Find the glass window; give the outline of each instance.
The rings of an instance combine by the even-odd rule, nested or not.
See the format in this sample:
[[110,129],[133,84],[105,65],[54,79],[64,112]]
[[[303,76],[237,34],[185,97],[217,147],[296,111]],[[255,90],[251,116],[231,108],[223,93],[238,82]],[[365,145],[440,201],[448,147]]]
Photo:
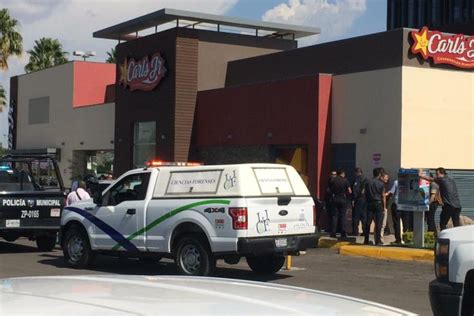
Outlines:
[[427,4],[426,0],[420,0],[418,4],[418,13],[417,11],[418,17],[418,22],[416,27],[419,28],[420,28],[425,25],[426,21],[425,17],[427,8]]
[[124,178],[114,185],[103,197],[103,201],[102,205],[107,206],[114,206],[119,204],[125,201],[131,201],[144,200],[146,196],[147,189],[150,175],[150,172],[146,172],[144,173],[130,175]]
[[167,195],[180,194],[199,194],[208,193],[212,194],[216,193],[219,182],[221,176],[222,170],[200,170],[202,171],[176,172],[171,172],[171,173],[166,192]]
[[134,128],[134,167],[141,167],[145,166],[146,162],[155,158],[156,152],[156,122],[136,122]]
[[50,97],[41,97],[29,100],[28,115],[28,122],[30,125],[37,124],[44,124],[49,123],[49,113]]
[[60,182],[54,165],[51,159],[46,158],[44,159],[33,159],[26,161],[18,161],[4,162],[0,164],[0,191],[15,191],[60,190]]
[[454,22],[462,22],[463,20],[463,5],[462,0],[455,0],[454,3],[454,9],[453,7],[454,15]]
[[439,0],[433,0],[432,5],[432,9],[431,16],[432,26],[435,26],[439,24],[441,19],[440,20],[441,7],[440,9],[441,4]]
[[42,188],[44,190],[59,189],[59,181],[52,159],[44,159],[42,160],[35,160],[31,162],[32,174],[33,176]]
[[254,173],[256,178],[262,194],[293,194],[293,190],[285,168],[253,168]]
[[409,0],[408,3],[408,22],[406,26],[409,27],[416,27],[415,19],[416,15],[415,10],[415,5],[414,1],[416,0]]

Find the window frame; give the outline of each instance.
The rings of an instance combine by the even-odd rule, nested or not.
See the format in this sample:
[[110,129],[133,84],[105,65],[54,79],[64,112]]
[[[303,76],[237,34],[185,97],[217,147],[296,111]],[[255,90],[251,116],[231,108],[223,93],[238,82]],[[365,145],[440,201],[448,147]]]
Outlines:
[[[122,178],[115,183],[114,184],[109,190],[103,194],[102,199],[102,206],[117,206],[124,202],[131,201],[143,201],[147,198],[146,197],[150,183],[151,173],[150,171],[145,171],[141,172],[130,174]],[[120,203],[115,204],[111,204],[110,202],[112,193],[119,186],[123,184],[126,180],[137,176],[144,176],[147,178],[141,183],[146,187],[145,190],[145,194],[142,199],[125,200],[120,202]]]

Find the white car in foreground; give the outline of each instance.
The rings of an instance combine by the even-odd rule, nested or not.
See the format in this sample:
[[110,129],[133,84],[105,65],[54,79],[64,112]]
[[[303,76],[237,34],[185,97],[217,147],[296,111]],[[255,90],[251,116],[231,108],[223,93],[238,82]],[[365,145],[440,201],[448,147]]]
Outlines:
[[37,277],[4,279],[0,281],[0,315],[49,315],[99,316],[114,315],[278,315],[415,315],[406,311],[376,303],[330,293],[294,287],[228,279],[170,276],[59,276],[55,277]]

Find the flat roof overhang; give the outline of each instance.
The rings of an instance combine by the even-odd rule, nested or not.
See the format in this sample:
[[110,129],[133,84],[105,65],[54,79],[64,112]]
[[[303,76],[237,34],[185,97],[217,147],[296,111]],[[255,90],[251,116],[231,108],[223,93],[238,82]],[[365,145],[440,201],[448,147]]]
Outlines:
[[187,25],[193,27],[200,24],[205,23],[216,25],[219,32],[222,25],[223,26],[255,30],[255,35],[259,37],[259,31],[264,32],[266,37],[279,37],[290,36],[295,39],[322,33],[320,28],[312,27],[300,26],[277,23],[250,20],[232,17],[193,12],[188,11],[165,8],[146,15],[94,32],[92,37],[117,40],[130,40],[138,37],[138,32],[152,28],[156,28],[160,25],[176,21],[179,27],[179,20],[194,22]]

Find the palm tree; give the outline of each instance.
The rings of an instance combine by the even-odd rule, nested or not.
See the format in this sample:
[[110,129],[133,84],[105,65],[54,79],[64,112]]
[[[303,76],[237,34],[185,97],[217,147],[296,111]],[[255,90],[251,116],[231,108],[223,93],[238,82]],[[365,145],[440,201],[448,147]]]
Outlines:
[[[18,30],[19,26],[19,22],[15,19],[11,18],[8,9],[1,9],[0,12],[0,70],[8,70],[8,58],[12,56],[20,56],[23,50],[22,43],[23,40],[21,35]],[[4,88],[0,84],[0,111],[1,113],[6,106],[6,94]]]
[[54,66],[66,63],[68,62],[67,55],[69,54],[63,50],[62,45],[58,39],[46,38],[42,38],[35,41],[35,45],[32,50],[29,50],[28,53],[30,55],[29,62],[25,67],[25,70],[27,73],[44,69]]
[[0,111],[1,113],[6,106],[6,95],[4,87],[1,84],[0,87]]
[[21,35],[18,30],[19,26],[19,22],[15,19],[12,19],[9,13],[8,9],[1,9],[0,12],[0,70],[4,70],[8,69],[8,58],[12,56],[20,56],[23,50],[22,43],[23,40]]
[[107,53],[108,57],[106,61],[106,63],[116,63],[117,61],[116,49],[114,48],[110,48],[112,49],[108,52]]

